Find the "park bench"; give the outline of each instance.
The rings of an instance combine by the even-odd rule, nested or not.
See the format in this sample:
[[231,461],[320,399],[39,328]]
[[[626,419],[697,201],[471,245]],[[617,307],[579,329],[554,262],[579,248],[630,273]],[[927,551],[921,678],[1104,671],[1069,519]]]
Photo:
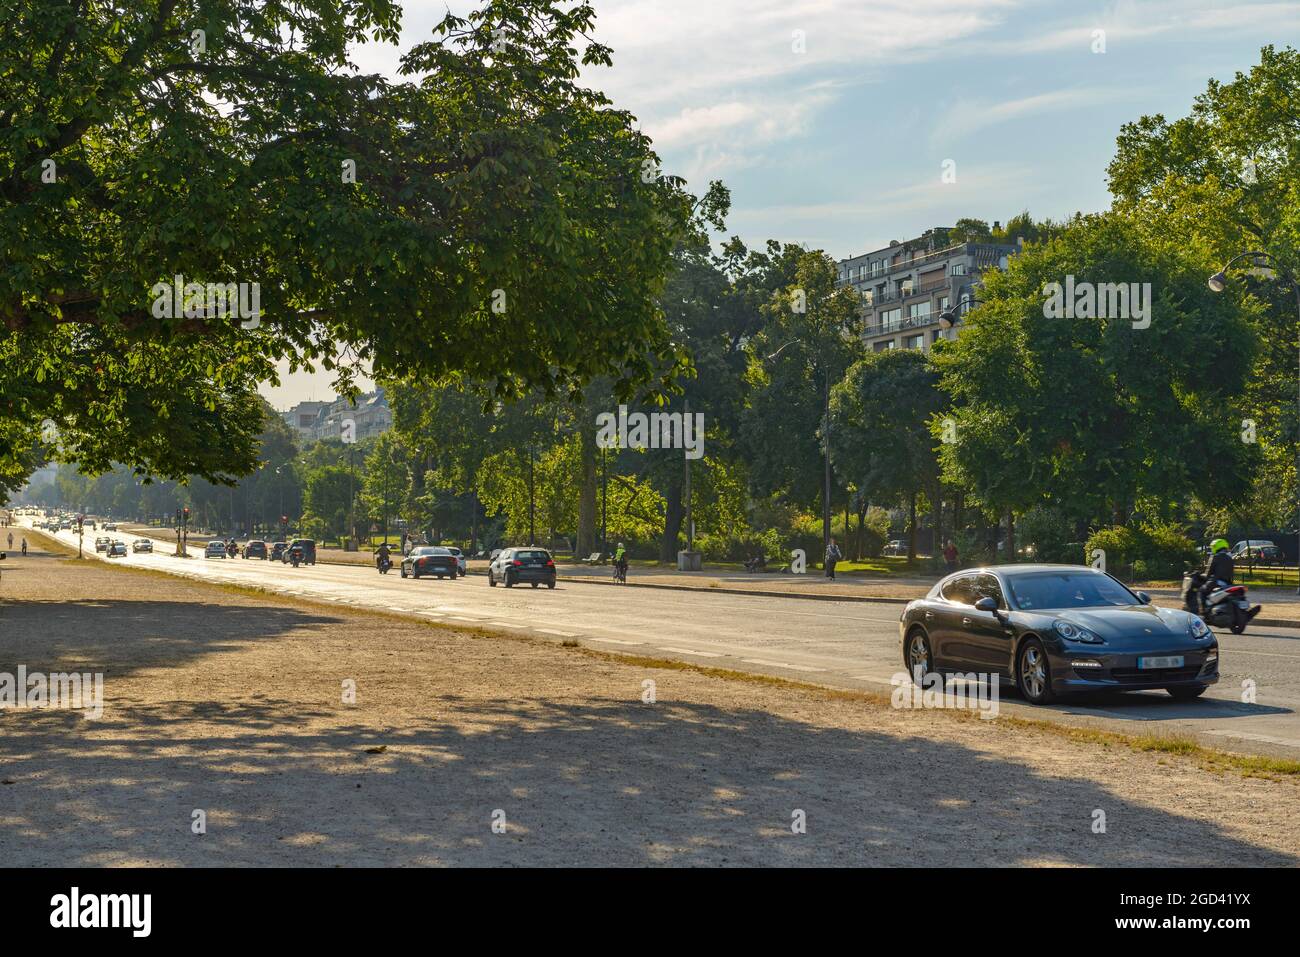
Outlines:
[[607,563],[608,559],[604,553],[596,552],[591,554],[588,558],[583,560],[583,563],[589,565],[602,565]]

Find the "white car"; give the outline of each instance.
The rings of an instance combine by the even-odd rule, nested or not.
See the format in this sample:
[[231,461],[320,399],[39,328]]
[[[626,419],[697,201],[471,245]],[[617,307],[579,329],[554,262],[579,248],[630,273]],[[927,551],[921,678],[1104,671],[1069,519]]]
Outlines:
[[225,543],[215,540],[208,543],[205,549],[205,559],[209,559],[215,557],[225,559],[227,555]]
[[152,541],[144,538],[136,539],[132,544],[132,553],[152,553],[153,549]]
[[107,537],[98,537],[95,542],[95,548],[96,552],[105,552],[111,544],[111,539]]

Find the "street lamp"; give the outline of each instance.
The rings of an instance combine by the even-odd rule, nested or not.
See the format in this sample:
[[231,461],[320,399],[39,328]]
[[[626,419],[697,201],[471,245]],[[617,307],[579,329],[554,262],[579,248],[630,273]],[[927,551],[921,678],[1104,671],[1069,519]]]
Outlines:
[[[831,521],[830,512],[831,484],[830,451],[830,424],[829,407],[830,369],[828,363],[824,369],[824,415],[823,438],[824,476],[823,501],[823,550],[829,546]],[[774,352],[764,357],[764,361],[770,361],[776,358],[789,346],[804,341],[797,338],[785,343]]]
[[[971,307],[984,304],[983,301],[970,297],[963,302],[959,302],[956,306],[941,311],[939,315],[940,328],[946,330],[955,327],[957,321],[963,311],[967,311]],[[967,308],[963,309],[964,304]]]
[[[1208,279],[1208,287],[1217,294],[1223,292],[1227,285],[1229,270],[1242,260],[1249,259],[1253,267],[1262,268],[1271,267],[1282,274],[1290,285],[1296,297],[1297,315],[1300,319],[1300,284],[1294,274],[1269,253],[1251,250],[1239,254],[1231,259],[1217,272]],[[1300,500],[1297,504],[1297,540],[1300,544]],[[1298,584],[1296,593],[1300,595],[1300,552],[1297,559]],[[1297,477],[1300,484],[1300,449],[1297,451]]]

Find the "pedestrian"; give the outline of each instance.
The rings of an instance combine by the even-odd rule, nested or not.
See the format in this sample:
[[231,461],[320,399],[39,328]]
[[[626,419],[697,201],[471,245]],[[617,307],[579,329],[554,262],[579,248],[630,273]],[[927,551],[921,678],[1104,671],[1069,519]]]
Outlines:
[[958,570],[958,551],[951,539],[947,540],[943,549],[943,556],[945,561],[946,571],[951,572]]
[[7,539],[9,548],[12,549],[14,541],[14,537],[11,531]]
[[826,577],[830,580],[835,580],[835,568],[838,561],[842,558],[842,554],[833,537],[830,539],[825,552],[825,571]]
[[24,536],[21,543],[21,552],[23,556],[26,556],[28,547],[27,541]]

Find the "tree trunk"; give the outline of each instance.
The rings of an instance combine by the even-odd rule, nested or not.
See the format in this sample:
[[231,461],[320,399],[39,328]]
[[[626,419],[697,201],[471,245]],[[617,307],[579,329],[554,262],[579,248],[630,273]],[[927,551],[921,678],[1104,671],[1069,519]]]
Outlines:
[[859,503],[856,554],[857,560],[861,561],[863,557],[865,515],[867,510],[867,506],[864,500]]
[[909,535],[908,556],[909,564],[915,561],[916,555],[917,523],[917,493],[913,492],[910,497],[909,512]]
[[579,504],[577,537],[575,547],[575,558],[585,558],[597,550],[597,462],[598,452],[595,430],[585,421],[580,429],[581,465],[582,472]]
[[1016,557],[1015,542],[1015,537],[1014,514],[1013,510],[1008,509],[1006,515],[1007,527],[1006,550],[1007,562],[1014,562]]
[[665,528],[660,548],[660,562],[675,564],[678,539],[684,518],[684,508],[682,492],[683,474],[678,470],[665,491],[666,508],[665,513]]

